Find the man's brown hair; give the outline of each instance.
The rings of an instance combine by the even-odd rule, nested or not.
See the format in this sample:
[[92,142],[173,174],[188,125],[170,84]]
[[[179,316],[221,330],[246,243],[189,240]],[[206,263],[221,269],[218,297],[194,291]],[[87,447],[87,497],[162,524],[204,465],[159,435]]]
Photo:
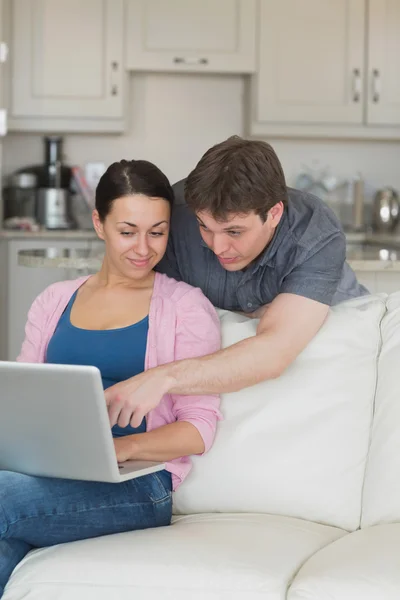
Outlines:
[[246,214],[253,211],[266,221],[268,211],[278,202],[287,203],[287,190],[284,173],[278,157],[272,147],[267,143],[262,141],[246,140],[238,136],[233,136],[210,148],[202,157],[195,168],[189,175],[185,183],[185,199],[189,207],[196,212],[207,211],[218,221],[223,221],[233,214]]

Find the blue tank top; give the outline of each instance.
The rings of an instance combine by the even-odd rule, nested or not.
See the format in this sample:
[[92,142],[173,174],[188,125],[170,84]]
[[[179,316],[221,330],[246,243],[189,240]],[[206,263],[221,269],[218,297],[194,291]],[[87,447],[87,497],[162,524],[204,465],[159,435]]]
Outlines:
[[[144,366],[147,343],[148,327],[148,317],[135,324],[123,328],[108,330],[88,330],[75,327],[71,324],[70,315],[77,293],[76,291],[71,298],[57,325],[55,332],[49,342],[46,355],[46,362],[55,364],[84,365],[96,366],[100,371],[104,389],[127,379],[144,371]],[[117,437],[146,431],[146,419],[144,419],[138,428],[127,427],[123,429],[116,424],[112,429],[113,436]]]

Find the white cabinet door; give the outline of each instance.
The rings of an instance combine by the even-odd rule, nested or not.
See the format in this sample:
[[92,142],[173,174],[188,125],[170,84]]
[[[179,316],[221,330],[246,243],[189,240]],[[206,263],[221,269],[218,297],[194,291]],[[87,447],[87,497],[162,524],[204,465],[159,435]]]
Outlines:
[[369,0],[369,11],[368,66],[369,83],[368,81],[368,123],[378,125],[400,125],[400,4],[399,0]]
[[12,240],[8,242],[7,312],[8,316],[7,345],[6,360],[15,360],[20,351],[24,336],[24,330],[28,311],[33,301],[45,288],[53,283],[67,279],[68,275],[66,270],[59,268],[27,267],[18,265],[18,251],[23,250],[53,248],[88,249],[89,241],[51,240]]
[[400,272],[395,270],[390,270],[384,271],[384,270],[376,273],[376,291],[379,292],[391,293],[400,291]]
[[389,294],[400,291],[400,271],[393,269],[381,270],[373,271],[356,271],[356,275],[359,282],[363,284],[372,294],[377,293],[385,293]]
[[[5,108],[4,78],[5,64],[8,57],[8,47],[4,40],[5,28],[5,13],[3,0],[0,0],[0,136],[6,135],[7,131],[7,116]],[[2,212],[0,207],[0,220],[2,217]],[[0,162],[1,160],[1,154],[0,156]]]
[[89,242],[89,249],[92,256],[98,256],[100,257],[104,255],[105,249],[105,244],[102,240],[98,239],[97,240],[93,240]]
[[7,260],[8,255],[7,250],[7,242],[4,240],[0,240],[0,282],[1,280],[0,289],[0,360],[6,360],[7,356],[8,319],[7,318],[8,307],[7,274],[8,273]]
[[253,90],[255,115],[253,121],[257,123],[286,124],[361,124],[363,117],[364,44],[365,0],[260,0],[258,73],[255,78]]
[[256,0],[128,0],[128,8],[126,32],[126,68],[134,70],[244,73],[255,72],[255,62]]
[[11,115],[13,119],[23,118],[37,121],[37,128],[46,127],[46,122],[57,120],[62,130],[68,129],[72,120],[89,120],[92,124],[88,130],[102,130],[102,120],[121,120],[123,116],[123,87],[124,79],[123,54],[124,0],[31,0],[12,0],[12,66]]

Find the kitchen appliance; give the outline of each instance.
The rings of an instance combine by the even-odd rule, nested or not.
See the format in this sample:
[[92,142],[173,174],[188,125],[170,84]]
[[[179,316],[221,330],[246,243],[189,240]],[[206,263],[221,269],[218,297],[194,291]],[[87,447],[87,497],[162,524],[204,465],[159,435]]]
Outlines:
[[9,185],[3,189],[4,207],[4,220],[14,218],[28,218],[35,219],[37,207],[37,178],[35,174],[22,172],[13,174],[9,180]]
[[59,188],[39,188],[38,192],[37,215],[37,221],[47,229],[71,229],[73,224],[72,218],[70,214],[70,195],[67,189]]
[[398,193],[392,187],[385,187],[377,192],[374,197],[372,213],[372,226],[375,231],[382,232],[393,232],[400,220],[400,202]]
[[71,229],[74,225],[71,213],[71,195],[68,189],[61,187],[61,163],[56,153],[51,157],[51,161],[48,165],[48,179],[49,187],[42,187],[38,189],[37,216],[37,221],[48,229]]
[[23,169],[24,173],[30,173],[36,177],[37,187],[36,217],[39,224],[48,229],[72,229],[76,227],[76,223],[72,216],[71,185],[72,168],[63,163],[63,138],[60,136],[46,136],[44,139],[44,164],[30,166]]
[[357,174],[352,183],[353,199],[353,230],[358,231],[362,231],[364,228],[364,182],[361,174]]

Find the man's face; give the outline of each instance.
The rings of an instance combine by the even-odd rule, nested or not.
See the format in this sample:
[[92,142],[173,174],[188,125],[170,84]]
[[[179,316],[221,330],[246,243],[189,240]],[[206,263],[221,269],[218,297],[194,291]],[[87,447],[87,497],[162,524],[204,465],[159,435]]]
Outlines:
[[222,267],[229,271],[236,271],[244,269],[260,255],[272,239],[283,212],[283,203],[277,203],[268,213],[266,221],[262,220],[254,211],[246,214],[232,214],[224,221],[216,221],[207,210],[196,213],[202,238],[207,245],[216,255]]

